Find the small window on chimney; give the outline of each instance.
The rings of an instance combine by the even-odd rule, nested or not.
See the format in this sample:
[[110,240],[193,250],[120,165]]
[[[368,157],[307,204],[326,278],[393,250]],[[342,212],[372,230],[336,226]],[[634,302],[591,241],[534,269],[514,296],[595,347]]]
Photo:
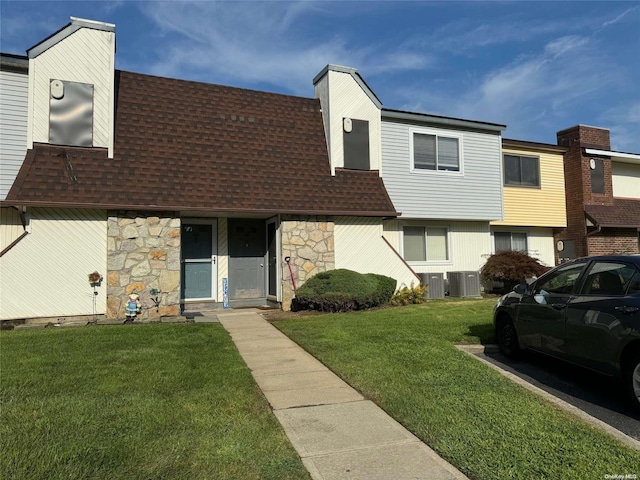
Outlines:
[[50,104],[49,139],[50,144],[93,147],[93,85],[81,83],[57,80],[50,81]]
[[603,159],[590,159],[591,185],[592,193],[605,194],[604,177]]
[[363,170],[370,170],[369,136],[369,126],[368,121],[349,119],[343,119],[343,126],[344,158],[344,168],[348,169]]

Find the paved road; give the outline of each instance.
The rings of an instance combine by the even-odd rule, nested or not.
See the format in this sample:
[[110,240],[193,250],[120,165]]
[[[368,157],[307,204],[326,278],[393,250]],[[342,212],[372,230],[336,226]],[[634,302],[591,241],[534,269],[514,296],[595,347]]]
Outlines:
[[511,360],[496,352],[487,352],[477,354],[493,364],[513,374],[597,418],[633,438],[640,441],[640,417],[626,401],[625,394],[621,385],[612,379],[533,352],[524,352],[522,359],[517,361]]

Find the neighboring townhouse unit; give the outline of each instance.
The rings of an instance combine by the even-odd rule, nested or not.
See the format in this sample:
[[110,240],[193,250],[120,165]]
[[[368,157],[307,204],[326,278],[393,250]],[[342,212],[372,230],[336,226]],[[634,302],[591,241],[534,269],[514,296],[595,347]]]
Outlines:
[[525,251],[548,266],[554,266],[556,262],[554,233],[567,226],[563,156],[567,149],[555,145],[508,139],[502,140],[503,163],[504,219],[491,222],[492,251],[513,250]]
[[[386,109],[354,68],[328,65],[314,79],[316,95],[321,102],[332,169],[380,170],[386,188],[395,207],[402,215],[396,219],[390,218],[369,228],[376,228],[414,271],[420,273],[466,271],[478,271],[492,251],[490,222],[503,219],[501,132],[507,127],[498,124]],[[339,232],[352,232],[354,240],[362,225],[336,224],[336,240]],[[362,250],[365,245],[354,243],[353,255]]]
[[[73,18],[68,25],[27,51],[27,57],[3,56],[2,71],[19,86],[9,93],[3,86],[2,115],[11,113],[25,120],[15,130],[16,149],[0,156],[0,167],[11,166],[16,179],[6,180],[8,192],[0,203],[0,319],[103,314],[111,318],[122,318],[128,294],[139,291],[145,307],[142,317],[155,317],[220,307],[228,299],[232,306],[278,303],[288,309],[294,293],[293,286],[322,271],[340,267],[389,275],[401,286],[417,282],[418,278],[382,236],[382,220],[398,216],[377,169],[343,168],[329,159],[319,100],[115,71],[115,25]],[[87,275],[97,270],[104,280],[92,286]]]
[[24,57],[13,55],[2,54],[1,60],[2,66],[0,73],[0,110],[1,114],[0,131],[0,157],[3,161],[0,171],[0,200],[4,199],[14,181],[26,153],[27,141],[28,77],[28,60]]
[[557,133],[558,145],[567,149],[565,161],[567,228],[559,232],[555,237],[559,258],[564,260],[588,255],[607,254],[636,253],[640,252],[640,154],[611,151],[609,130],[602,128],[578,125]]

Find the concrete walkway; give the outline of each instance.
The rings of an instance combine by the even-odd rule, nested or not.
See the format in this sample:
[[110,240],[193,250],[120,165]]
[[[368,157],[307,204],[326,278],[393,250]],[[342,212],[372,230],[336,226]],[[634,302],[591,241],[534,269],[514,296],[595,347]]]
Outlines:
[[228,331],[243,358],[273,409],[275,414],[314,480],[348,479],[352,480],[415,479],[446,480],[467,478],[373,403],[367,400],[318,361],[274,327],[256,312],[236,311],[217,314],[221,323]]

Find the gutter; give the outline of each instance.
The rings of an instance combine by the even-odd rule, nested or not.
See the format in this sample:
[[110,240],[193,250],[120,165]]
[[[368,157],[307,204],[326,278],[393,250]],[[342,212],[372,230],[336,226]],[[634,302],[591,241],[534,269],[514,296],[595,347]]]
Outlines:
[[116,210],[155,211],[208,212],[215,214],[234,214],[241,213],[245,214],[274,215],[282,214],[295,215],[338,216],[352,216],[369,217],[396,218],[400,216],[402,212],[390,211],[325,210],[281,209],[259,209],[233,208],[197,207],[186,205],[181,206],[173,205],[157,205],[89,203],[48,202],[17,200],[0,200],[0,206],[31,206],[55,208],[74,208]]
[[427,114],[408,112],[398,110],[382,109],[381,114],[382,120],[390,119],[407,121],[442,125],[450,127],[468,128],[475,130],[481,130],[499,133],[506,129],[506,125],[470,120]]

